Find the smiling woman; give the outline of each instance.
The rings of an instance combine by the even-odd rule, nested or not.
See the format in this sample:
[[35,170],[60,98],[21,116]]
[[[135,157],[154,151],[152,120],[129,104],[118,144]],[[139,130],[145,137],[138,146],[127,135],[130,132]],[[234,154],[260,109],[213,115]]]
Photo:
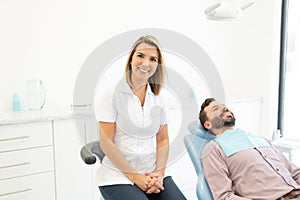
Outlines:
[[100,130],[100,145],[105,155],[97,174],[97,183],[102,195],[105,199],[124,200],[138,200],[157,199],[161,200],[172,199],[186,199],[170,176],[165,173],[169,152],[168,117],[167,105],[160,93],[163,86],[166,72],[162,54],[157,39],[151,36],[145,36],[138,39],[134,44],[129,54],[126,64],[125,73],[125,77],[118,82],[114,90],[103,93],[95,104],[99,108],[95,110]]
[[[151,88],[152,92],[156,95],[158,95],[162,87],[165,77],[165,65],[160,46],[158,42],[154,37],[150,36],[142,37],[134,43],[132,50],[128,57],[125,69],[126,77],[127,82],[131,88],[136,89],[148,82]],[[136,73],[138,71],[141,73]],[[136,84],[135,86],[132,84]]]
[[138,97],[141,103],[141,106],[145,106],[144,105],[146,90],[146,85],[148,81],[149,78],[155,73],[158,66],[158,59],[159,55],[158,51],[156,47],[148,44],[146,43],[141,43],[136,49],[132,57],[130,62],[131,72],[131,76],[128,76],[133,93]]

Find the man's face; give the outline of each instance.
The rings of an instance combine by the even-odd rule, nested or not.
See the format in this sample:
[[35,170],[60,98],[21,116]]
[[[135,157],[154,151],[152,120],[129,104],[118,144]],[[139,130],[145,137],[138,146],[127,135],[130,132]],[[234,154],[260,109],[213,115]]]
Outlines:
[[209,129],[215,128],[213,129],[219,129],[225,126],[226,126],[230,127],[235,125],[235,119],[234,115],[224,104],[220,104],[220,103],[216,101],[212,101],[205,109],[206,113],[207,113],[208,121],[211,125],[211,126]]

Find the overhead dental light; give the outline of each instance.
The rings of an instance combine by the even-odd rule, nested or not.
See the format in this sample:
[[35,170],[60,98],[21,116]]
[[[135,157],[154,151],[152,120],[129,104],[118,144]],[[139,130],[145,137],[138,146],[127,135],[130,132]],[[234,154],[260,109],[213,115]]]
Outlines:
[[204,12],[206,15],[207,19],[214,20],[228,20],[237,18],[243,15],[243,11],[255,3],[253,1],[249,1],[242,3],[235,3],[227,1],[219,1],[206,8]]

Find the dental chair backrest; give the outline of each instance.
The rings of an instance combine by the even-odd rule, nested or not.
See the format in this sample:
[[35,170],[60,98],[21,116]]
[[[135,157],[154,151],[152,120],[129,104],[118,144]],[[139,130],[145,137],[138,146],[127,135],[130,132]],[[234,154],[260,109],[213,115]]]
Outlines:
[[204,176],[202,164],[201,160],[201,156],[203,148],[208,142],[215,138],[216,137],[212,134],[208,133],[202,126],[199,120],[195,120],[195,121],[190,122],[188,126],[189,134],[187,134],[184,138],[184,142],[191,160],[193,164],[196,171],[198,177],[196,189],[196,193],[198,198],[198,200],[213,200],[213,198]]

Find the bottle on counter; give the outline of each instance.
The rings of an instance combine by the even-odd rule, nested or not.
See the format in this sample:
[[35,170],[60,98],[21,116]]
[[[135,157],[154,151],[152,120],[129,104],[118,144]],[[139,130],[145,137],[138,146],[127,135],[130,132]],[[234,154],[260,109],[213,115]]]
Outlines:
[[14,112],[18,112],[21,111],[21,104],[20,97],[18,93],[13,93],[12,100],[12,109]]
[[279,129],[277,129],[273,131],[272,137],[272,141],[276,141],[277,140],[281,137],[281,134]]

